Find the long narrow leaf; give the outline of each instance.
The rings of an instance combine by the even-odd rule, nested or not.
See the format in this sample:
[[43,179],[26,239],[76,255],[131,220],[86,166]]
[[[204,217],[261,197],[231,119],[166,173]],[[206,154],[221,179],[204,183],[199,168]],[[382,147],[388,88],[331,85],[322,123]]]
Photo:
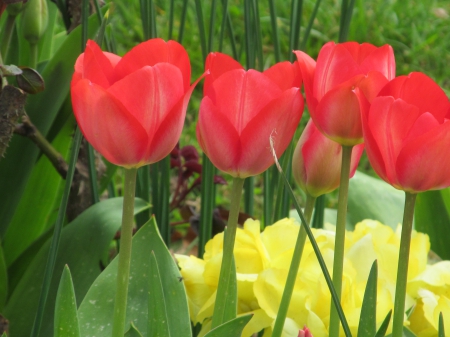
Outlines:
[[63,270],[57,294],[55,308],[55,312],[54,337],[80,337],[80,333],[77,309],[76,299],[71,274],[68,266],[66,265]]
[[361,310],[359,323],[358,328],[358,337],[374,336],[376,332],[376,314],[377,292],[377,282],[378,272],[377,261],[375,260],[371,268],[366,286]]
[[149,337],[170,337],[169,327],[168,324],[169,320],[167,316],[166,303],[164,295],[163,287],[158,265],[154,251],[151,251],[150,260],[149,267],[150,265],[149,281],[148,322],[148,328],[147,333]]
[[304,216],[300,206],[290,185],[288,180],[285,175],[278,161],[275,151],[273,147],[273,141],[274,140],[270,139],[271,148],[276,165],[281,176],[284,182],[286,188],[293,202],[296,209],[301,220],[301,224],[305,229],[314,251],[331,294],[332,300],[337,310],[345,335],[348,337],[352,336],[349,328],[348,323],[342,308],[339,297],[338,297],[328,270],[322,255],[312,232]]
[[390,310],[380,326],[376,334],[375,333],[375,337],[384,337],[389,326],[392,314],[392,310]]
[[443,316],[442,312],[440,312],[439,317],[439,336],[437,337],[445,337],[445,333],[444,324]]
[[245,326],[251,319],[253,315],[249,314],[241,317],[237,317],[217,327],[206,333],[204,337],[240,337]]

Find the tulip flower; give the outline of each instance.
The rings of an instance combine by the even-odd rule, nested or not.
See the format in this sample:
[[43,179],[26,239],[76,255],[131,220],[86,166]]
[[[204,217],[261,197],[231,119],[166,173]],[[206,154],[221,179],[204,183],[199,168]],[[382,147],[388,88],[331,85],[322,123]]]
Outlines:
[[360,114],[362,109],[367,109],[369,104],[387,82],[395,77],[395,62],[392,46],[386,45],[378,48],[368,43],[360,44],[353,42],[348,42],[340,44],[329,42],[323,46],[319,53],[317,63],[309,56],[303,52],[295,50],[303,78],[308,108],[312,118],[318,129],[329,138],[343,145],[352,146],[363,142],[363,138]]
[[183,127],[188,101],[195,85],[190,86],[190,64],[187,52],[180,44],[174,41],[165,42],[161,39],[152,39],[138,45],[122,57],[102,51],[94,41],[88,41],[85,52],[77,59],[71,85],[71,90],[73,109],[79,126],[86,139],[111,163],[128,168],[137,167],[156,162],[167,156],[176,145]]
[[233,177],[230,211],[224,241],[224,250],[214,311],[211,326],[214,328],[224,323],[224,311],[226,306],[231,305],[236,300],[230,297],[230,278],[235,278],[235,271],[232,267],[233,250],[243,184],[246,177],[257,175],[266,170],[274,161],[270,148],[271,138],[276,152],[279,156],[290,143],[303,112],[303,99],[300,92],[301,80],[298,66],[289,62],[279,63],[262,73],[255,70],[245,71],[240,64],[227,55],[219,53],[211,53],[206,59],[206,68],[209,73],[206,77],[196,132],[199,143],[204,152],[215,166]]
[[376,173],[384,180],[398,189],[414,193],[429,190],[440,189],[450,186],[450,157],[445,155],[450,146],[450,122],[446,117],[450,104],[446,94],[434,81],[424,74],[416,72],[408,75],[398,77],[385,86],[374,100],[369,111],[363,115],[364,137],[368,158]]
[[408,267],[408,259],[410,248],[410,240],[416,196],[418,192],[435,189],[440,189],[450,186],[450,159],[445,154],[450,145],[450,122],[446,117],[450,107],[450,103],[444,92],[434,81],[424,74],[418,72],[395,78],[384,87],[373,101],[369,111],[363,111],[362,117],[364,133],[364,138],[369,159],[374,169],[380,177],[398,189],[405,190],[405,205],[397,276],[393,323],[393,337],[402,337]]
[[273,163],[273,158],[269,148],[269,137],[273,137],[275,141],[275,150],[278,155],[282,154],[291,140],[302,115],[303,107],[303,100],[300,92],[301,80],[297,66],[287,62],[279,63],[262,73],[255,70],[245,71],[240,64],[228,56],[220,53],[212,53],[207,57],[206,68],[211,73],[205,77],[204,97],[201,103],[199,118],[197,126],[197,138],[201,147],[214,165],[221,170],[235,177],[244,178],[262,173]]
[[[342,156],[342,147],[337,143],[324,136],[317,128],[312,120],[309,120],[299,140],[295,149],[292,164],[293,175],[296,181],[303,190],[308,194],[315,197],[331,192],[339,186]],[[358,144],[352,152],[350,178],[354,175],[364,148],[364,144]]]

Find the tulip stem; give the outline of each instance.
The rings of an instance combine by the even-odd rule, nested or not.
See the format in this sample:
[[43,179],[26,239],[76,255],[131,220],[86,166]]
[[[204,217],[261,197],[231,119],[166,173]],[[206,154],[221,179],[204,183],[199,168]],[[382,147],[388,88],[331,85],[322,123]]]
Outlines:
[[405,202],[401,238],[398,263],[395,298],[394,305],[393,324],[392,337],[399,337],[403,336],[403,328],[405,308],[405,303],[407,283],[407,279],[409,259],[410,245],[415,203],[417,194],[405,192]]
[[[346,219],[348,199],[348,191],[349,183],[351,158],[353,146],[348,146],[342,145],[342,157],[340,181],[337,215],[336,226],[335,247],[335,251],[333,265],[333,283],[339,299],[341,298],[343,269],[344,255],[345,235]],[[329,337],[338,337],[340,326],[338,313],[336,307],[332,301],[330,312],[330,316]]]
[[30,68],[36,69],[37,68],[38,60],[38,44],[36,43],[30,43],[30,57],[29,64]]
[[232,270],[232,266],[234,246],[241,200],[243,187],[245,179],[237,178],[233,178],[233,183],[230,198],[231,202],[229,215],[228,219],[227,228],[224,234],[223,256],[218,285],[217,293],[212,321],[212,329],[226,322],[227,322],[225,308],[230,306],[225,303],[234,302],[237,306],[237,299],[230,296],[230,284],[233,283],[229,280],[233,277],[236,278],[235,270]]
[[125,169],[125,179],[124,183],[122,225],[121,231],[119,259],[118,263],[116,296],[115,296],[112,337],[123,337],[126,317],[127,301],[129,279],[132,245],[132,235],[134,215],[134,205],[136,181],[137,168]]
[[[285,286],[273,330],[272,337],[280,337],[282,333],[294,287],[299,268],[304,247],[307,235],[306,230],[302,224],[299,231],[296,243]],[[307,223],[309,224],[310,222],[315,203],[316,198],[307,193],[306,205],[304,211],[304,216]]]

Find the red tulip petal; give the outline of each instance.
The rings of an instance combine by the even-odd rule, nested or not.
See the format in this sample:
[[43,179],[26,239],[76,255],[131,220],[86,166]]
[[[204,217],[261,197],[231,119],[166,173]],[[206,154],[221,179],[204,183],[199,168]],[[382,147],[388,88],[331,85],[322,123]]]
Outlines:
[[353,147],[351,159],[350,177],[351,179],[354,175],[358,167],[360,159],[363,153],[365,146],[364,142],[363,144],[359,144]]
[[[379,150],[381,158],[377,158],[384,163],[385,170],[383,179],[385,179],[394,186],[398,187],[398,180],[397,173],[395,168],[398,156],[403,146],[404,141],[419,115],[418,109],[400,99],[395,100],[391,97],[379,97],[374,100],[370,109],[368,120],[368,125]],[[370,144],[366,144],[367,152],[369,153]]]
[[182,75],[178,68],[168,63],[159,63],[152,67],[145,66],[125,77],[109,88],[108,92],[119,100],[125,107],[139,122],[147,132],[150,142],[159,126],[162,121],[177,103],[184,94],[182,82]]
[[229,71],[237,69],[244,69],[242,65],[237,61],[230,56],[222,53],[216,52],[208,54],[205,64],[205,71],[209,71],[209,75],[206,76],[204,84],[204,96],[209,96],[212,94],[210,89],[213,82],[219,77],[223,74]]
[[377,49],[377,47],[371,44],[367,43],[360,44],[356,42],[350,41],[351,42],[346,42],[339,44],[348,51],[355,62],[359,65],[363,64],[366,58],[371,54]]
[[440,124],[439,123],[434,116],[430,113],[424,113],[418,117],[414,123],[414,124],[410,129],[408,134],[405,138],[403,142],[404,145],[413,140],[435,128],[439,126]]
[[377,96],[380,91],[388,82],[388,81],[380,72],[376,71],[371,71],[365,76],[361,76],[361,78],[355,85],[361,89],[369,102],[372,102],[375,97]]
[[316,66],[316,62],[310,56],[305,53],[301,51],[294,51],[297,57],[299,68],[301,73],[301,77],[303,81],[305,94],[306,94],[306,99],[308,106],[309,111],[314,112],[318,102],[314,95],[313,87],[314,75]]
[[235,127],[231,124],[227,116],[223,115],[213,103],[209,97],[204,97],[200,106],[199,119],[196,130],[198,141],[203,150],[214,165],[219,169],[236,177],[238,173],[236,169],[237,160],[241,152],[241,148],[239,135],[236,131]]
[[343,145],[355,145],[363,142],[363,138],[361,120],[361,104],[365,103],[361,96],[365,96],[358,89],[351,86],[338,86],[327,93],[318,104],[315,112],[311,114],[315,124],[327,137]]
[[160,160],[169,154],[176,145],[180,137],[184,124],[187,107],[192,93],[195,87],[205,74],[204,74],[194,82],[189,89],[179,100],[163,120],[162,119],[159,126],[155,131],[154,135],[152,135],[152,140],[147,148],[146,159],[148,163],[153,163]]
[[372,50],[365,57],[360,64],[360,69],[362,73],[366,74],[372,71],[377,71],[381,73],[387,80],[391,80],[395,78],[395,73],[396,69],[394,53],[392,47],[389,45],[385,45],[381,47],[377,48],[369,44],[362,44],[362,46],[370,45],[375,48],[369,48],[366,50]]
[[428,112],[432,113],[441,124],[448,110],[449,101],[444,91],[430,78],[422,73],[414,72],[406,76],[399,76],[390,82],[380,91],[379,96],[392,96],[395,98],[400,98],[410,104],[417,106],[419,109],[420,113]]
[[177,42],[173,41],[166,42],[158,37],[141,43],[128,52],[117,65],[115,69],[116,80],[119,80],[137,70],[146,66],[153,66],[159,63],[169,63],[179,68],[182,74],[184,91],[188,90],[190,86],[190,81],[191,71],[189,57],[184,47]]
[[333,42],[329,42],[323,46],[318,56],[314,78],[314,87],[313,92],[316,99],[320,101],[325,94],[332,89],[353,77],[361,73],[359,66],[347,48],[341,44],[336,44]]
[[279,86],[282,91],[288,90],[293,87],[297,87],[300,88],[302,84],[302,80],[300,70],[297,61],[293,64],[287,61],[276,64],[262,73],[268,77]]
[[450,121],[446,121],[445,123],[422,135],[406,145],[399,154],[396,166],[400,183],[404,190],[415,192],[419,192],[434,189],[442,189],[450,186],[450,156],[446,155],[450,146]]
[[221,112],[225,117],[226,115],[231,123],[235,128],[239,135],[246,126],[268,103],[281,94],[281,90],[271,80],[261,73],[253,70],[246,71],[242,70],[232,70],[219,77],[213,84],[213,89],[217,94],[214,104]]
[[383,180],[388,181],[386,173],[386,167],[375,137],[377,133],[372,133],[371,126],[373,125],[369,123],[369,115],[373,114],[377,115],[381,109],[388,109],[394,100],[392,97],[380,97],[375,99],[371,106],[370,110],[363,109],[361,113],[361,118],[363,129],[364,143],[366,150],[367,155],[369,160],[372,167],[375,171]]
[[108,57],[104,54],[98,45],[93,41],[89,40],[82,58],[78,59],[75,65],[75,71],[82,73],[82,77],[89,80],[93,83],[97,84],[105,88],[107,88],[113,83],[114,79],[113,73],[114,69],[112,64]]
[[303,98],[298,88],[293,88],[286,91],[278,98],[269,103],[262,111],[251,120],[241,134],[242,153],[238,163],[239,171],[239,176],[242,178],[259,174],[266,170],[274,162],[270,147],[269,136],[274,138],[274,146],[277,156],[281,156],[290,142],[294,134],[301,117],[303,110]]
[[109,161],[114,164],[127,167],[140,166],[145,149],[147,145],[147,134],[140,124],[133,116],[129,114],[125,108],[120,102],[101,87],[84,79],[71,89],[73,107],[76,118],[81,130],[86,138],[93,146],[98,151]]

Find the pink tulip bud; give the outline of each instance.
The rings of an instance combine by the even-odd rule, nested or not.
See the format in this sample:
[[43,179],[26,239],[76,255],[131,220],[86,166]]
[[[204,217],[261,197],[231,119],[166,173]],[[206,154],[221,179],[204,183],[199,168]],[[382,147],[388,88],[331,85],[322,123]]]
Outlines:
[[301,330],[299,332],[298,337],[313,337],[313,336],[308,328],[306,326]]

